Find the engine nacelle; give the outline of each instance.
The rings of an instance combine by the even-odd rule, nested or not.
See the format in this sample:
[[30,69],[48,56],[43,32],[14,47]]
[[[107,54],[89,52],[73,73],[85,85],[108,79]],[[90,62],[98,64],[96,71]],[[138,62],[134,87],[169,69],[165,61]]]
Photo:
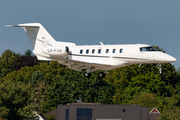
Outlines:
[[68,54],[69,52],[69,48],[66,46],[62,46],[58,47],[48,47],[42,48],[43,53],[53,56],[64,56]]

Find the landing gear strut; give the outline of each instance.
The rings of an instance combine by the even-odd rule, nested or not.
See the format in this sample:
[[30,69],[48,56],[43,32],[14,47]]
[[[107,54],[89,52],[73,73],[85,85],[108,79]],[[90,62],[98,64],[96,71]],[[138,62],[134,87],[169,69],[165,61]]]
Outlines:
[[156,66],[160,66],[158,67],[159,69],[159,73],[160,75],[163,74],[163,71],[161,67],[161,63]]

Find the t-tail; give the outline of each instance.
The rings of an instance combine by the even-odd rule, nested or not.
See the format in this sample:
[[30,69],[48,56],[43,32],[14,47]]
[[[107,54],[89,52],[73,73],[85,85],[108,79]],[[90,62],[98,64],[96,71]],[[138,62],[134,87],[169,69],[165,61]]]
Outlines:
[[[7,27],[19,27],[24,29],[33,47],[34,48],[33,53],[36,54],[39,60],[51,60],[46,57],[46,52],[47,52],[46,50],[50,49],[52,47],[61,46],[65,48],[67,48],[67,46],[72,46],[76,45],[74,43],[66,42],[61,42],[54,40],[54,39],[40,23],[28,23],[24,24],[12,25],[7,25]],[[43,54],[44,52],[44,56]]]

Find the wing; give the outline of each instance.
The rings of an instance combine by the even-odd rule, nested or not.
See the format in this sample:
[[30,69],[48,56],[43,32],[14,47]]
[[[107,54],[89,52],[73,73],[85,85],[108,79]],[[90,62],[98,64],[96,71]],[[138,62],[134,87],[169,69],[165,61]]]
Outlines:
[[58,63],[68,66],[68,68],[78,71],[81,71],[82,69],[93,68],[92,71],[92,72],[97,70],[101,70],[99,69],[104,70],[108,70],[106,69],[112,66],[110,65],[96,63],[92,63],[84,62],[76,60],[72,60],[63,58],[56,57],[58,58],[54,57],[52,58],[58,61]]

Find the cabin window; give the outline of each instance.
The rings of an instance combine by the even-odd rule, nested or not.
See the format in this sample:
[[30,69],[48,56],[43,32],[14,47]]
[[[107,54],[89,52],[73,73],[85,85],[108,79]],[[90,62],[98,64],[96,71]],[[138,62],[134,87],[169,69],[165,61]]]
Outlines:
[[94,48],[92,51],[92,54],[94,54],[95,50]]
[[86,51],[86,54],[90,53],[89,52],[88,48]]
[[121,50],[118,52],[122,53],[123,51],[123,49],[119,49]]
[[109,53],[109,49],[106,49],[106,53]]
[[113,49],[113,53],[117,52],[116,51],[116,49]]
[[98,49],[98,53],[100,54],[101,53],[101,49]]
[[80,50],[80,54],[84,53],[83,52],[83,50]]

